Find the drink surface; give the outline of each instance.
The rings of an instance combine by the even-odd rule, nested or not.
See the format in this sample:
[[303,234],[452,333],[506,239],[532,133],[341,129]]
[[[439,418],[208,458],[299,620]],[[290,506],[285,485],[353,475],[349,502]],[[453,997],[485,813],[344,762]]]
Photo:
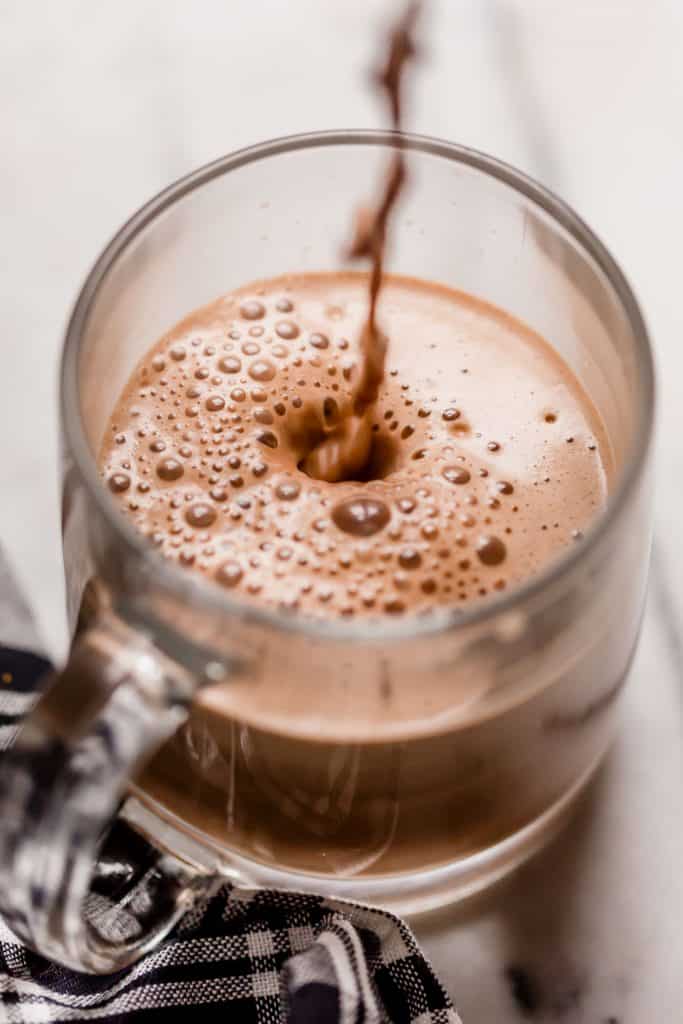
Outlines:
[[188,316],[151,348],[132,375],[113,412],[100,455],[101,470],[124,514],[169,558],[218,584],[240,600],[320,618],[399,616],[443,606],[466,607],[525,581],[573,543],[604,505],[613,472],[609,445],[598,415],[573,374],[546,342],[513,318],[478,300],[436,284],[389,275],[385,281],[377,315],[389,342],[385,376],[372,412],[370,456],[354,479],[334,482],[312,478],[299,468],[344,413],[360,371],[359,344],[367,309],[367,275],[358,273],[289,275],[247,286]]

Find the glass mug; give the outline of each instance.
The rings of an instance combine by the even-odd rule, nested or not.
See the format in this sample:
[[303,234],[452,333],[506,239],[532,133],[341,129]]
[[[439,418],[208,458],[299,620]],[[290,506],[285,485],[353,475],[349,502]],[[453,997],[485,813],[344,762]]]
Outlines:
[[[99,475],[96,457],[113,404],[140,357],[163,332],[191,310],[248,281],[289,271],[336,269],[351,210],[371,191],[395,138],[383,132],[331,132],[276,141],[223,158],[175,184],[140,210],[109,244],[88,276],[67,328],[61,378],[64,449],[64,543],[71,622],[81,613],[69,662],[48,688],[3,766],[0,817],[0,909],[11,928],[40,953],[80,970],[109,971],[122,967],[158,942],[193,900],[229,878],[246,887],[286,887],[376,903],[404,912],[425,909],[475,891],[510,870],[557,830],[608,746],[640,625],[650,542],[653,367],[646,329],[630,288],[608,252],[569,208],[526,177],[489,157],[446,143],[406,135],[411,182],[391,232],[390,270],[449,284],[498,305],[540,333],[573,369],[604,420],[618,473],[607,506],[579,542],[526,584],[465,611],[439,607],[432,616],[391,621],[318,621],[245,605],[204,579],[163,559],[121,515]],[[126,892],[127,928],[112,927],[110,894]]]

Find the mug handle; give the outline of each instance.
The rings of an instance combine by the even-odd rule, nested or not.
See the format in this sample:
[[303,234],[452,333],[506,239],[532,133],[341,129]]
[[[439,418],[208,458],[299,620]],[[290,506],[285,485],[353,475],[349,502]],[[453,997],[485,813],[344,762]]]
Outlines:
[[9,928],[35,952],[80,972],[109,973],[125,967],[154,947],[170,930],[196,898],[216,890],[221,878],[170,853],[157,853],[137,881],[122,914],[120,905],[103,899],[97,877],[98,856],[107,835],[116,838],[129,827],[119,820],[115,830],[111,828],[131,777],[182,724],[197,686],[196,678],[161,653],[149,638],[106,611],[77,637],[65,669],[55,674],[0,764],[0,912]]

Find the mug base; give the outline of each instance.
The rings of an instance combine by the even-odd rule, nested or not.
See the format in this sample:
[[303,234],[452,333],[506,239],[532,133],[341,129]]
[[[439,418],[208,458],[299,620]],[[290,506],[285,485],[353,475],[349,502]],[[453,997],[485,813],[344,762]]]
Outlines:
[[346,878],[301,873],[267,866],[231,851],[226,858],[226,850],[207,845],[208,838],[197,832],[189,834],[186,826],[141,792],[127,800],[120,814],[130,825],[178,857],[192,863],[203,873],[218,874],[241,888],[289,890],[378,907],[402,916],[422,913],[461,901],[493,885],[537,853],[565,827],[604,756],[603,752],[561,797],[538,817],[500,842],[476,853],[424,871]]

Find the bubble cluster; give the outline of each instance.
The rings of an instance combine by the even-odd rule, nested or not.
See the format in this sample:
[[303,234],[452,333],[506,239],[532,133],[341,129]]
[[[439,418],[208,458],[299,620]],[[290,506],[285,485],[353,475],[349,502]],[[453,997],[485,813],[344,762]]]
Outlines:
[[[359,370],[358,325],[350,322],[344,300],[320,301],[312,315],[306,291],[280,280],[232,295],[182,324],[157,344],[135,371],[112,416],[101,458],[102,475],[119,507],[166,557],[212,581],[236,598],[316,616],[400,616],[410,612],[425,613],[439,605],[458,607],[496,594],[531,572],[539,544],[580,543],[584,522],[564,519],[561,505],[534,520],[530,510],[547,506],[553,482],[541,455],[532,481],[519,478],[516,441],[496,424],[488,431],[487,409],[471,399],[475,371],[456,379],[457,395],[435,380],[442,366],[435,357],[433,376],[390,366],[373,413],[370,455],[356,478],[330,483],[308,477],[301,467],[310,448],[344,422]],[[597,460],[595,434],[580,432],[563,410],[540,400],[528,414],[546,438],[556,436],[566,458]]]

